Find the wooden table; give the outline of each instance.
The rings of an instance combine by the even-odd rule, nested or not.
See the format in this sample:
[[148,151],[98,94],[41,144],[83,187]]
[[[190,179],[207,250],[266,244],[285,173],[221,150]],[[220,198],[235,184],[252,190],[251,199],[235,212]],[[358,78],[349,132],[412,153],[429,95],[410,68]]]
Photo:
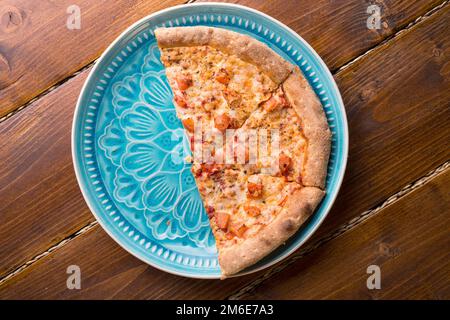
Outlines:
[[[276,266],[255,274],[223,281],[181,278],[158,270],[139,261],[117,245],[98,225],[83,200],[74,175],[70,147],[71,122],[77,97],[94,61],[114,38],[128,26],[140,18],[153,12],[183,2],[175,0],[76,1],[82,12],[81,30],[66,29],[67,8],[73,1],[1,0],[0,6],[0,298],[65,299],[164,299],[247,299],[260,298],[289,299],[332,298],[393,299],[450,298],[450,2],[441,0],[391,1],[365,0],[269,1],[243,0],[238,2],[265,12],[291,27],[311,44],[331,69],[343,96],[349,122],[350,148],[346,175],[338,199],[323,225],[303,247]],[[82,290],[69,290],[66,286],[68,265],[81,266]],[[381,289],[369,290],[366,285],[369,265],[378,265],[381,270]],[[367,8],[372,3],[381,8],[381,29],[369,29]]]

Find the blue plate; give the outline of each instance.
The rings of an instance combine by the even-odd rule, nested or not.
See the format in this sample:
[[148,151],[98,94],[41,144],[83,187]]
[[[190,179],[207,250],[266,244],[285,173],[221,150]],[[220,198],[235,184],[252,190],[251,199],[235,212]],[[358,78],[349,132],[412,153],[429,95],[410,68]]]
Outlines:
[[329,211],[342,181],[346,163],[348,144],[348,136],[345,112],[340,94],[331,74],[324,63],[311,47],[291,29],[263,13],[242,6],[215,3],[182,5],[155,13],[137,22],[120,35],[107,49],[96,64],[85,83],[79,98],[74,117],[72,136],[72,151],[76,176],[85,199],[99,223],[122,247],[140,259],[157,268],[178,275],[199,278],[220,278],[220,273],[214,239],[189,165],[179,160],[187,146],[181,124],[176,115],[172,100],[172,95],[161,63],[153,31],[158,27],[204,25],[225,28],[249,35],[265,43],[287,60],[299,66],[321,100],[333,134],[331,158],[329,163],[326,196],[313,216],[289,242],[255,265],[240,273],[240,275],[263,269],[283,259],[305,242],[318,227]]

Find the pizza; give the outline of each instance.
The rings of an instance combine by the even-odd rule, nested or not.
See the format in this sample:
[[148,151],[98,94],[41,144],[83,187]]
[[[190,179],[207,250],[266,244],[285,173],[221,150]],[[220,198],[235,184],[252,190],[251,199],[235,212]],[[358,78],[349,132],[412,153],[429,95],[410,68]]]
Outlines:
[[158,28],[155,33],[168,81],[173,93],[176,111],[189,137],[193,156],[187,158],[192,164],[192,172],[205,207],[216,242],[221,270],[223,278],[232,275],[257,262],[288,240],[312,214],[324,196],[327,170],[331,141],[331,134],[321,103],[299,69],[284,59],[266,45],[249,36],[219,28],[197,26],[186,27]]

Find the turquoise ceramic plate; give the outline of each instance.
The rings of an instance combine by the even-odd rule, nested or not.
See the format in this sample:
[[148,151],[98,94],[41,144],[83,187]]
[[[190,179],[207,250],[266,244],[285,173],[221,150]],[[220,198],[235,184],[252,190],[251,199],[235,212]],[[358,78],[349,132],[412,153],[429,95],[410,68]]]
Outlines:
[[158,27],[205,25],[226,28],[249,35],[267,44],[284,58],[300,67],[322,101],[333,134],[331,159],[328,170],[327,195],[318,209],[308,222],[290,241],[263,260],[240,274],[250,273],[267,267],[286,257],[307,240],[325,218],[336,196],[342,180],[346,163],[348,140],[346,117],[339,91],[327,67],[310,46],[292,30],[267,15],[245,7],[225,4],[195,4],[179,6],[153,14],[135,23],[110,45],[93,68],[81,92],[74,116],[72,148],[75,171],[83,194],[91,210],[101,225],[121,246],[140,259],[159,269],[179,275],[200,278],[218,278],[220,273],[214,239],[189,166],[179,159],[186,147],[182,126],[176,116],[172,100],[172,95],[160,61],[153,30]]

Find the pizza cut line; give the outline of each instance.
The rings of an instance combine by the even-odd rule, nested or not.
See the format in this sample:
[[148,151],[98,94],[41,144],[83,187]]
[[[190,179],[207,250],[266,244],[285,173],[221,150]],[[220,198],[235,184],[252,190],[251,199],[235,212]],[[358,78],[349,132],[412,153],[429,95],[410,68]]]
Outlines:
[[[228,152],[220,146],[213,145],[214,160],[193,157],[192,171],[210,222],[215,239],[223,278],[235,274],[260,260],[289,239],[312,214],[325,194],[325,183],[331,144],[331,135],[322,105],[299,69],[288,62],[263,43],[249,36],[219,28],[198,26],[188,27],[158,28],[155,33],[168,80],[174,95],[174,106],[187,134],[191,137],[191,148],[199,148],[193,142],[196,123],[201,123],[202,133],[224,134],[229,130],[233,130],[233,139],[237,140],[250,130],[263,131],[276,138],[276,150],[262,156],[260,151],[255,161],[249,161],[248,151],[242,149],[245,161],[232,163],[217,161],[217,156]],[[201,147],[211,147],[212,143],[202,135]],[[270,147],[275,146],[274,140],[269,140]]]

